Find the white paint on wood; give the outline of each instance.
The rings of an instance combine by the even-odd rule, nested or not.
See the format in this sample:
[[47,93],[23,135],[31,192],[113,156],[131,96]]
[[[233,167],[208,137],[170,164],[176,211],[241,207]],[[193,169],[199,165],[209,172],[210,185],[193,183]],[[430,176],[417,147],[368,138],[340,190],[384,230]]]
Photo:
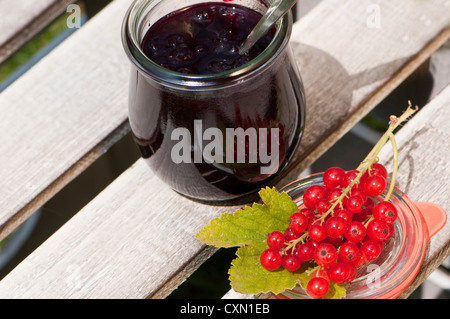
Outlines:
[[104,141],[116,139],[126,131],[127,114],[129,63],[121,45],[120,30],[123,16],[130,2],[126,0],[118,0],[111,5],[104,17],[95,17],[42,60],[0,95],[0,192],[0,228],[3,238],[35,210],[73,178],[104,152],[111,143]]
[[[450,84],[414,117],[410,122],[406,123],[396,135],[396,139],[399,149],[399,164],[396,185],[414,202],[430,202],[440,205],[447,214],[447,223],[436,235],[432,237],[428,245],[423,265],[415,281],[402,297],[406,297],[442,263],[450,254],[450,206],[450,163],[447,159],[450,155],[449,143],[450,139]],[[379,156],[390,172],[392,170],[392,148],[388,142],[383,149]]]

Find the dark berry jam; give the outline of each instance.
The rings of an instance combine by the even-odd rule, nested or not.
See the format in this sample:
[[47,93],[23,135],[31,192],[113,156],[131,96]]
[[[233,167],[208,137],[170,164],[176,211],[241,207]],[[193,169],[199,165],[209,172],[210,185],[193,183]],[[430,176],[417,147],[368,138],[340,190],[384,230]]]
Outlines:
[[155,23],[148,31],[142,43],[143,50],[148,57],[159,65],[174,71],[191,74],[206,74],[217,73],[240,67],[256,57],[266,48],[273,38],[275,28],[271,29],[262,39],[255,44],[247,54],[239,55],[239,48],[262,16],[258,13],[248,8],[230,3],[202,3],[172,13]]
[[[262,15],[248,8],[230,3],[208,2],[178,10],[162,18],[151,26],[142,42],[143,49],[149,58],[165,68],[181,73],[175,74],[167,72],[163,79],[159,78],[161,72],[156,73],[144,67],[133,69],[130,85],[129,118],[134,138],[144,159],[159,178],[178,192],[191,198],[208,201],[229,201],[257,191],[276,180],[285,169],[298,146],[304,125],[304,100],[302,83],[286,39],[289,35],[286,21],[276,34],[273,29],[245,55],[239,55],[238,48]],[[229,76],[220,72],[237,68],[259,55],[263,57],[256,67],[252,64],[238,75]],[[173,78],[186,77],[182,73],[218,75],[215,77],[196,77],[196,84],[191,86],[190,81],[181,82],[169,82]],[[228,131],[236,134],[229,139]],[[265,50],[271,41],[270,49]],[[160,3],[171,3],[164,0]]]

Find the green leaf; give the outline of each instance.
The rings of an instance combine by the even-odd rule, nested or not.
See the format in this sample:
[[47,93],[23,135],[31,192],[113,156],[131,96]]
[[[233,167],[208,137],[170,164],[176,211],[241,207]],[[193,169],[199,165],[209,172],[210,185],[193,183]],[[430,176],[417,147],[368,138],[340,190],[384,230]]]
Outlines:
[[255,244],[264,242],[268,233],[276,230],[283,231],[288,227],[288,220],[290,215],[298,211],[298,207],[286,193],[278,193],[275,188],[266,187],[259,192],[264,204],[255,203],[252,207],[247,206],[243,209],[239,209],[233,214],[223,214],[218,218],[211,220],[210,225],[206,226],[196,234],[196,238],[208,244],[218,247],[231,247]]
[[329,291],[326,296],[323,297],[323,299],[341,299],[346,297],[346,289],[344,286],[344,285],[332,282],[331,283],[329,289]]
[[[239,247],[236,253],[238,257],[233,260],[229,272],[231,286],[235,291],[246,294],[257,294],[263,292],[272,292],[277,294],[289,289],[293,289],[297,284],[306,287],[311,277],[312,267],[306,262],[297,272],[290,272],[283,268],[273,271],[269,271],[262,267],[260,261],[260,256],[264,250],[268,248],[266,242],[267,234],[276,230],[284,232],[288,225],[289,217],[298,210],[296,203],[285,193],[280,193],[274,188],[267,187],[261,190],[259,194],[264,204],[256,203],[252,206],[237,210],[232,214],[223,214],[219,217],[214,219],[196,234],[196,238],[208,244],[218,247]],[[335,299],[345,297],[345,288],[333,282],[326,297]]]

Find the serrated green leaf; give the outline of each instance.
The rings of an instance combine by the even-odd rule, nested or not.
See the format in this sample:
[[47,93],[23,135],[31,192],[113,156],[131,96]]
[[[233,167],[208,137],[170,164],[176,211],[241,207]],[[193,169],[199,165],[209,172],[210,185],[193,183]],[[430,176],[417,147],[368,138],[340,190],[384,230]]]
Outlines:
[[239,209],[233,214],[223,214],[218,218],[211,220],[210,225],[206,226],[196,234],[196,238],[208,244],[218,247],[231,247],[256,244],[264,241],[269,233],[275,230],[284,231],[288,226],[288,220],[291,214],[297,211],[298,207],[286,193],[280,193],[274,188],[266,187],[259,192],[264,204],[255,203],[252,207],[247,206],[243,209]]
[[344,285],[332,282],[331,283],[329,289],[329,291],[326,296],[323,297],[323,299],[342,299],[346,297],[346,290],[344,286]]
[[[233,260],[229,272],[231,286],[235,291],[246,294],[257,294],[263,292],[271,292],[278,294],[286,290],[293,289],[297,284],[305,288],[311,277],[311,268],[305,263],[297,272],[290,272],[283,268],[273,271],[269,271],[262,267],[260,261],[260,256],[264,250],[268,248],[265,242],[268,233],[276,230],[284,232],[288,225],[289,217],[298,210],[296,203],[285,193],[280,193],[274,188],[267,187],[261,190],[259,194],[264,204],[256,203],[252,206],[237,210],[232,214],[223,214],[219,217],[214,219],[206,226],[196,234],[196,238],[208,244],[218,247],[239,247],[236,253],[238,257]],[[329,292],[324,298],[333,299],[344,298],[346,291],[342,285],[331,283]]]

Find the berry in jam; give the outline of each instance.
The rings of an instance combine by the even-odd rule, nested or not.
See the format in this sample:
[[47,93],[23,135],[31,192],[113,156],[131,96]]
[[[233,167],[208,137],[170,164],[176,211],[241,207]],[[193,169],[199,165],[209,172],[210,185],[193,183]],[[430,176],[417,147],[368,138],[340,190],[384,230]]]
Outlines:
[[255,58],[266,48],[271,41],[275,31],[274,27],[244,55],[239,55],[239,47],[247,37],[250,32],[260,19],[261,15],[255,11],[242,6],[230,3],[201,3],[172,13],[155,23],[148,31],[142,43],[143,51],[151,60],[168,69],[182,73],[195,74],[207,74],[223,72],[239,67]]

